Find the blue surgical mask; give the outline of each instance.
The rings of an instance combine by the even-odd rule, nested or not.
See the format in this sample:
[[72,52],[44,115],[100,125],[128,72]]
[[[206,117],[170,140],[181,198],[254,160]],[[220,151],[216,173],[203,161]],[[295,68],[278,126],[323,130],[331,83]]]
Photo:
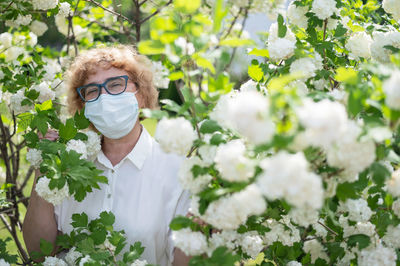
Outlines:
[[139,111],[138,102],[135,96],[136,92],[125,92],[119,95],[101,94],[97,100],[93,102],[87,102],[85,105],[85,116],[95,126],[98,131],[108,138],[117,139],[124,137],[132,130],[138,118]]

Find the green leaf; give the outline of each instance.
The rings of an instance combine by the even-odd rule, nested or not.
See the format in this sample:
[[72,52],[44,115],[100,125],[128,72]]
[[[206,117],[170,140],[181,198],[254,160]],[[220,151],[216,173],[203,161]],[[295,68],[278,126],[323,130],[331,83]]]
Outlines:
[[115,221],[115,217],[111,212],[107,212],[103,211],[104,212],[100,213],[100,221],[103,225],[107,226],[111,226],[113,225]]
[[372,173],[372,178],[377,185],[382,186],[384,185],[386,178],[387,180],[390,176],[390,173],[388,169],[384,166],[377,162],[375,162],[370,166],[370,170]]
[[216,121],[212,120],[207,120],[202,123],[200,128],[200,132],[204,134],[210,133],[214,133],[216,131],[221,131],[222,129],[222,128]]
[[183,78],[184,77],[184,73],[181,71],[176,71],[178,72],[174,72],[170,73],[169,78],[172,81],[178,80]]
[[266,49],[262,49],[254,48],[253,50],[249,52],[249,55],[253,55],[258,56],[267,57],[268,59],[269,55],[269,51]]
[[156,54],[161,54],[165,53],[165,48],[164,44],[159,41],[149,40],[144,40],[146,41],[141,41],[138,46],[138,49],[141,54],[149,55]]
[[212,63],[207,59],[203,57],[197,56],[193,56],[197,65],[203,68],[207,69],[213,74],[215,74],[215,69]]
[[280,38],[284,38],[286,36],[287,28],[285,24],[284,23],[284,19],[282,15],[280,13],[278,16],[277,22],[278,20],[278,37]]
[[48,100],[46,101],[41,104],[35,104],[35,108],[38,112],[41,111],[45,111],[51,109],[53,107],[52,102],[52,100]]
[[174,218],[173,219],[169,225],[172,230],[176,231],[181,229],[184,228],[190,227],[190,226],[192,223],[191,219],[187,218],[189,217],[182,216],[178,216]]
[[347,84],[356,85],[358,82],[358,76],[357,71],[354,70],[354,69],[342,67],[339,67],[336,71],[335,79],[340,82],[349,83]]
[[24,131],[27,130],[27,129],[31,123],[33,119],[33,114],[29,113],[22,113],[17,116],[18,118],[18,132]]
[[31,123],[31,128],[37,128],[42,134],[44,137],[46,134],[48,129],[47,118],[41,115],[36,115],[33,119]]
[[76,214],[76,213],[72,215],[72,220],[71,224],[74,228],[81,227],[87,227],[88,225],[88,217],[86,213]]
[[219,31],[221,27],[222,21],[222,20],[228,13],[228,9],[224,7],[224,1],[222,0],[216,0],[215,3],[213,17],[214,17],[213,22],[214,20],[213,28],[213,32],[215,33]]
[[235,47],[246,46],[250,46],[255,45],[255,43],[254,41],[250,39],[234,38],[227,38],[221,41],[220,41],[219,45],[224,46]]
[[250,65],[248,68],[248,75],[254,80],[258,82],[264,77],[264,74],[262,70],[259,65]]
[[175,7],[177,10],[187,14],[189,14],[193,13],[199,9],[201,2],[201,0],[189,0],[191,1],[183,0],[174,0],[173,2]]
[[74,116],[74,122],[77,129],[85,129],[89,127],[90,123],[90,121],[85,117],[84,113],[84,109],[80,110],[82,111],[77,110]]
[[75,120],[71,118],[67,119],[65,126],[64,124],[62,124],[60,125],[59,136],[66,141],[73,139],[77,133],[77,128],[75,128],[74,121]]
[[353,184],[352,183],[344,182],[346,183],[339,184],[337,187],[336,192],[336,196],[337,196],[339,200],[344,201],[349,198],[355,199],[356,197],[357,199],[357,194]]
[[343,25],[339,23],[340,24],[336,27],[334,36],[337,37],[335,38],[341,37],[345,35],[347,31],[347,29],[343,27]]
[[353,90],[351,91],[350,91],[348,99],[348,111],[354,116],[355,116],[363,110],[363,105],[361,99],[358,94],[357,92],[358,92],[357,90]]
[[348,238],[347,244],[352,247],[356,245],[358,242],[358,246],[359,250],[363,249],[369,245],[370,243],[370,239],[367,235],[361,234],[355,234],[357,235],[353,235]]
[[51,254],[53,250],[53,244],[50,242],[46,241],[46,240],[41,238],[40,241],[40,249],[42,253],[46,256],[52,255]]

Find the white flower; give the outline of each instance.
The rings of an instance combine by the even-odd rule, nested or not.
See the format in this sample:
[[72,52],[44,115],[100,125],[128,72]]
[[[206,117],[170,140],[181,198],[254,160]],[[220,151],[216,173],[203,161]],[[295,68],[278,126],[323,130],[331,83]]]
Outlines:
[[359,198],[360,199],[347,199],[345,203],[340,203],[339,209],[344,212],[348,212],[348,219],[355,222],[366,222],[369,220],[373,213],[369,207],[367,201],[363,199]]
[[[259,84],[251,79],[249,79],[249,80],[240,86],[240,92],[258,91],[257,88],[257,84]],[[263,93],[267,94],[267,88],[265,86],[261,85],[260,84],[260,89]]]
[[67,142],[67,144],[66,151],[70,151],[72,150],[82,155],[79,157],[82,159],[87,159],[88,155],[87,152],[87,148],[85,144],[82,140],[76,140],[72,139]]
[[31,165],[37,169],[40,165],[42,161],[42,152],[41,150],[33,149],[29,149],[29,150],[26,155],[26,158]]
[[39,10],[45,10],[52,9],[56,7],[58,3],[58,0],[32,0],[32,4],[34,9]]
[[16,93],[11,95],[10,100],[10,107],[12,111],[14,111],[15,114],[19,114],[22,113],[27,112],[31,109],[31,105],[21,105],[22,101],[25,99],[26,99],[24,95],[24,89],[21,89],[16,92]]
[[187,42],[185,38],[181,37],[179,37],[174,41],[175,45],[179,47],[182,51],[183,54],[192,55],[195,51],[194,45],[190,42]]
[[300,123],[306,128],[305,134],[309,144],[321,147],[326,147],[330,145],[339,137],[341,133],[345,131],[347,123],[347,113],[344,106],[342,104],[325,99],[317,103],[310,100],[306,100],[303,106],[297,109],[297,113]]
[[390,78],[386,80],[383,84],[383,89],[386,95],[385,100],[386,105],[390,107],[392,109],[400,110],[400,71],[396,69],[392,74]]
[[96,132],[92,131],[89,131],[85,133],[88,137],[88,140],[85,141],[87,154],[87,158],[92,161],[96,158],[98,154],[101,149],[101,137]]
[[167,153],[172,152],[182,155],[186,155],[189,151],[192,146],[193,142],[196,138],[196,134],[190,122],[182,117],[170,119],[164,118],[158,123],[155,135],[156,140],[158,141],[162,149]]
[[161,62],[156,62],[152,61],[152,62],[153,82],[156,88],[168,88],[169,83],[169,79],[168,77],[169,73],[167,68],[163,66]]
[[64,261],[61,259],[55,258],[57,257],[51,257],[47,256],[46,258],[45,256],[45,261],[43,263],[44,266],[68,266],[68,264]]
[[301,266],[303,265],[299,262],[295,261],[291,261],[287,263],[286,266]]
[[241,236],[234,230],[223,230],[212,234],[210,238],[208,239],[209,243],[209,246],[207,252],[208,256],[210,257],[215,249],[222,246],[224,246],[229,249],[227,250],[233,251],[237,246],[237,239]]
[[397,249],[400,248],[400,225],[395,226],[391,225],[390,224],[387,228],[386,232],[382,239],[387,246]]
[[32,86],[31,89],[35,90],[40,93],[38,99],[39,102],[42,103],[48,100],[54,100],[55,98],[55,92],[51,90],[51,89],[49,85],[46,81],[44,81],[40,83],[40,84]]
[[10,47],[4,51],[5,58],[7,62],[10,62],[16,60],[20,55],[25,53],[25,49],[21,47],[15,46],[11,46],[13,47]]
[[0,266],[10,266],[10,264],[3,259],[0,259]]
[[[326,237],[328,232],[324,226],[319,223],[315,223],[311,225],[316,232],[315,231],[315,235],[319,237],[324,238]],[[323,222],[324,221],[320,222],[323,223]]]
[[81,259],[79,263],[79,266],[84,266],[86,262],[87,263],[91,263],[96,262],[88,255],[87,255]]
[[270,26],[268,40],[268,45],[269,55],[272,60],[277,61],[289,58],[290,57],[294,54],[294,50],[296,46],[296,38],[292,31],[288,28],[284,38],[279,38],[278,35],[278,23],[274,23]]
[[30,26],[30,30],[39,37],[43,35],[48,29],[48,26],[44,23],[40,21],[36,20],[32,22]]
[[390,62],[390,57],[393,52],[390,50],[385,48],[385,46],[392,46],[396,48],[400,48],[400,32],[395,31],[391,31],[389,32],[374,32],[373,35],[373,41],[371,45],[371,52],[372,58],[379,62],[383,63],[387,63]]
[[[232,195],[223,197],[215,201],[211,202],[205,212],[205,214],[200,216],[201,219],[219,229],[228,230],[236,229],[242,224],[246,222],[247,218],[251,215],[258,215],[264,212],[266,208],[266,202],[255,184],[247,186],[244,190],[232,194]],[[193,198],[191,208],[194,214],[198,215],[198,210],[196,197]]]
[[32,47],[34,47],[37,43],[37,38],[36,34],[32,33],[34,32],[29,32],[29,39],[27,40],[27,44]]
[[241,237],[238,242],[244,252],[254,259],[255,259],[260,252],[261,252],[264,247],[263,241],[256,231],[253,231],[249,232],[244,233],[246,234],[241,235]]
[[382,244],[378,244],[375,248],[369,249],[363,249],[360,254],[358,258],[358,265],[363,266],[377,265],[384,266],[389,266],[396,265],[396,261],[397,257],[395,250],[390,248],[384,247]]
[[59,9],[59,13],[65,17],[67,17],[72,14],[71,10],[71,7],[69,3],[67,2],[63,2],[61,3],[60,4]]
[[187,256],[191,256],[198,255],[205,253],[207,248],[207,241],[205,236],[200,232],[196,232],[192,231],[188,228],[185,228],[180,230],[172,232],[172,239],[174,243],[174,245],[183,251]]
[[396,199],[392,204],[392,208],[393,212],[396,216],[400,218],[400,198],[398,199]]
[[134,261],[130,266],[145,266],[149,263],[145,260],[140,260],[138,259]]
[[285,151],[281,151],[274,155],[261,161],[260,166],[263,170],[262,174],[258,178],[257,183],[263,194],[268,198],[272,200],[283,198],[293,205],[299,207],[309,207],[313,209],[319,209],[323,203],[323,191],[321,178],[308,170],[308,164],[303,154],[302,153],[290,154]]
[[205,166],[209,166],[214,163],[214,159],[216,154],[217,146],[213,145],[203,145],[199,147],[198,152]]
[[287,14],[288,17],[290,22],[291,23],[299,27],[299,28],[303,28],[306,29],[308,25],[308,17],[307,19],[306,14],[308,11],[308,7],[306,6],[297,6],[293,3],[295,2],[293,0],[289,5],[288,7]]
[[338,138],[332,146],[328,147],[326,151],[328,164],[332,166],[340,168],[344,170],[341,174],[342,177],[351,182],[358,179],[357,174],[364,170],[372,163],[373,163],[376,157],[375,152],[375,143],[370,139],[366,139],[366,138],[358,140],[358,138],[361,133],[361,128],[353,121],[348,121],[346,129],[342,134],[337,134]]
[[301,58],[296,60],[291,64],[290,68],[290,72],[293,74],[300,74],[303,80],[307,80],[307,79],[315,76],[316,75],[316,71],[322,69],[323,65],[322,64],[322,59],[318,52],[314,53],[314,58],[308,57]]
[[325,251],[324,252],[324,248],[320,242],[316,239],[311,239],[313,240],[305,240],[303,248],[304,252],[309,253],[310,253],[311,257],[311,262],[313,263],[319,258],[323,259],[324,260],[327,262],[329,262],[329,258]]
[[395,20],[399,21],[400,19],[400,5],[398,1],[399,0],[383,0],[382,5],[382,6],[386,12],[392,15]]
[[334,0],[313,0],[311,12],[312,11],[319,19],[324,20],[332,16],[337,10],[336,5],[336,1]]
[[13,38],[12,34],[8,33],[9,32],[5,32],[0,34],[0,44],[4,47],[2,48],[7,48],[11,46],[12,44],[12,36]]
[[278,222],[278,221],[272,219],[268,219],[263,225],[271,229],[270,231],[264,234],[264,241],[266,245],[271,245],[275,242],[280,242],[286,246],[293,246],[294,243],[301,241],[300,232],[296,227],[292,225],[288,219],[284,218]]
[[32,15],[29,14],[24,16],[20,14],[18,14],[17,18],[14,20],[6,20],[5,24],[9,27],[14,27],[16,28],[22,25],[29,25],[32,20]]
[[72,247],[66,255],[64,259],[66,259],[65,260],[69,266],[75,266],[76,264],[76,260],[81,257],[83,256],[78,250],[77,252],[75,247]]
[[400,195],[400,168],[392,173],[392,175],[391,179],[387,181],[387,189],[390,194],[396,197],[399,197]]
[[275,126],[269,116],[269,103],[267,98],[257,91],[251,91],[247,92],[241,92],[235,97],[230,100],[230,110],[229,119],[233,129],[235,130],[251,142],[255,144],[259,144],[269,142],[273,137],[275,130]]
[[345,46],[350,52],[350,56],[354,59],[358,60],[361,57],[365,59],[369,59],[371,56],[371,52],[370,48],[372,43],[372,39],[367,33],[363,32],[359,32],[352,34],[352,35],[347,41],[347,42]]
[[352,225],[349,224],[349,218],[342,215],[339,218],[339,222],[343,229],[343,237],[348,237],[352,235],[362,234],[366,235],[370,237],[375,237],[376,235],[375,229],[375,225],[369,222],[357,222],[356,224]]
[[55,188],[52,191],[49,187],[50,179],[45,176],[38,179],[35,189],[39,196],[41,197],[50,203],[54,204],[52,205],[57,205],[61,203],[64,199],[65,198],[69,196],[69,193],[67,184],[64,185],[61,189]]
[[293,222],[299,225],[304,227],[308,227],[310,224],[314,224],[318,222],[319,215],[318,211],[311,208],[292,208],[290,211],[288,216],[290,217]]
[[43,80],[48,81],[46,82],[51,83],[54,81],[55,75],[59,72],[61,72],[61,67],[57,61],[57,60],[44,57],[43,60],[46,64],[43,67],[41,74],[43,74]]
[[203,190],[208,184],[212,178],[209,174],[201,175],[194,177],[192,170],[194,166],[204,167],[205,166],[201,159],[197,156],[193,156],[195,157],[188,158],[183,161],[179,170],[178,175],[180,183],[183,189],[189,190],[192,194],[196,194]]
[[225,144],[221,144],[217,149],[215,157],[216,168],[220,173],[223,179],[233,182],[238,181],[246,181],[254,175],[254,167],[252,164],[251,160],[245,157],[245,145],[241,140],[237,139],[229,142]]

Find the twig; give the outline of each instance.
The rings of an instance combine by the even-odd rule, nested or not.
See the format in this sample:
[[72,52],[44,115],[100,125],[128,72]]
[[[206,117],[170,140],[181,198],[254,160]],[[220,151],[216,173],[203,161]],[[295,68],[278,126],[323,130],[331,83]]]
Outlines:
[[226,33],[221,39],[225,39],[228,35],[229,36],[230,33],[233,28],[233,27],[241,13],[243,9],[242,6],[239,10],[239,11],[235,17],[234,18],[227,32]]
[[[152,14],[145,18],[140,21],[141,24],[145,22],[152,17],[159,13],[162,9],[166,7],[173,2],[171,1],[173,0],[169,0],[163,7],[161,7],[154,12]],[[140,3],[139,6],[141,5]]]
[[330,228],[324,224],[319,221],[318,220],[318,224],[319,224],[326,228],[326,229],[332,233],[337,236],[338,234]]
[[14,0],[12,0],[5,9],[0,12],[3,13],[7,11],[11,6],[13,4]]
[[84,1],[90,2],[101,8],[106,11],[119,17],[122,18],[127,21],[134,25],[136,23],[125,16],[119,13],[107,8],[103,6],[99,3],[93,0],[86,0]]

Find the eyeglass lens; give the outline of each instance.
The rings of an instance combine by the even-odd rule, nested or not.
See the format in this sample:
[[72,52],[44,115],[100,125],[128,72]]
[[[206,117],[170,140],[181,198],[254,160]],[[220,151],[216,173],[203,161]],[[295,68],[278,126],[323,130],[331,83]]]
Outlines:
[[[121,93],[125,90],[126,86],[126,81],[123,77],[120,77],[113,79],[106,82],[105,85],[106,88],[110,94],[117,94]],[[86,102],[87,101],[88,101],[96,99],[99,95],[101,91],[101,87],[96,85],[92,85],[86,87],[82,89],[81,93]]]

